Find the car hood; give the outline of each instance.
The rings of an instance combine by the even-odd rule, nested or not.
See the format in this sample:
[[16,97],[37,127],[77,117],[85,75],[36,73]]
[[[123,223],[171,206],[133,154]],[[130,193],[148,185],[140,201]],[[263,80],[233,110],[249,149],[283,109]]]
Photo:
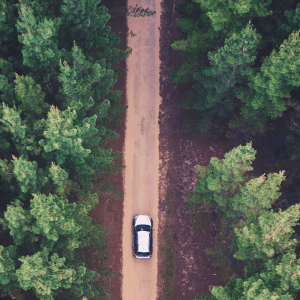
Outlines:
[[151,226],[151,218],[147,215],[138,215],[135,220],[135,226],[140,225],[147,225]]

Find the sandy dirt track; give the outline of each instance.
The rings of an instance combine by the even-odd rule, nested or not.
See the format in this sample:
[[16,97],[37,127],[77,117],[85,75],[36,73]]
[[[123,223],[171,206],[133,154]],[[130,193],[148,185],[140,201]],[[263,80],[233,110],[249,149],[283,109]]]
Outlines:
[[[128,17],[128,28],[134,32],[136,36],[128,38],[128,44],[132,49],[132,53],[127,60],[127,108],[124,154],[124,163],[126,167],[124,171],[124,198],[123,239],[123,265],[122,300],[155,300],[157,293],[157,237],[158,215],[159,147],[159,130],[158,119],[160,99],[159,92],[159,69],[160,65],[159,54],[160,0],[145,0],[139,1],[128,0],[128,6],[141,6],[156,11],[156,15],[145,17]],[[147,214],[151,216],[154,224],[153,241],[153,256],[149,259],[136,259],[133,255],[133,248],[132,225],[133,217],[138,214]]]

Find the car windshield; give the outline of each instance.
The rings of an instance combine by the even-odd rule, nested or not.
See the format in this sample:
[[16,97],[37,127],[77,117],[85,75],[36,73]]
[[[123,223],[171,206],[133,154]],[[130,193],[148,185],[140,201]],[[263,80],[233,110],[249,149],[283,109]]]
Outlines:
[[135,225],[135,230],[138,231],[151,231],[151,226],[147,225],[137,225],[136,227]]

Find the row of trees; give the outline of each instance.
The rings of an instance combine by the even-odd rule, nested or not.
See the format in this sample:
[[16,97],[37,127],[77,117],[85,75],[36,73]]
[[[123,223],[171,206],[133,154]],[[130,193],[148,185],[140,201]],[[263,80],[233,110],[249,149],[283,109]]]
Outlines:
[[[225,259],[229,265],[233,266],[238,261],[242,261],[245,267],[243,277],[239,277],[235,274],[225,286],[210,286],[212,296],[198,295],[197,299],[217,300],[284,299],[291,300],[295,298],[300,288],[300,260],[296,258],[295,250],[299,243],[299,239],[292,228],[299,224],[300,214],[300,204],[293,205],[285,210],[275,209],[271,207],[281,194],[279,191],[283,180],[285,180],[284,171],[277,173],[264,174],[259,177],[250,176],[246,173],[252,170],[251,164],[255,157],[256,152],[252,147],[251,142],[246,145],[235,148],[225,155],[225,159],[212,158],[207,168],[196,166],[199,179],[194,191],[187,198],[186,207],[192,211],[197,207],[203,209],[208,207],[220,217],[222,223],[217,237],[223,240],[230,240],[230,246],[222,250],[219,245],[207,251],[215,262],[218,259]],[[225,251],[231,253],[226,255]]]
[[298,89],[300,85],[299,64],[300,46],[300,3],[293,1],[268,0],[263,2],[254,0],[248,1],[225,1],[188,0],[175,7],[181,18],[176,21],[185,39],[176,41],[172,45],[173,49],[179,51],[185,58],[185,62],[169,71],[172,82],[180,83],[191,83],[193,86],[189,93],[189,98],[184,104],[184,108],[197,112],[197,128],[202,132],[209,132],[213,129],[228,128],[227,135],[236,138],[243,137],[247,143],[272,129],[272,121],[282,117],[286,111],[290,116],[287,126],[286,143],[289,147],[289,155],[299,164],[300,141],[299,130],[299,96]]
[[[0,99],[0,196],[0,281],[1,297],[9,296],[13,299],[54,299],[58,296],[68,299],[106,296],[107,292],[97,282],[99,275],[96,271],[87,269],[83,248],[100,251],[105,244],[107,231],[98,224],[94,224],[88,214],[98,201],[98,197],[105,192],[111,193],[112,187],[106,183],[105,177],[122,170],[123,166],[114,166],[114,159],[123,154],[105,148],[106,140],[119,137],[114,131],[121,121],[120,113],[127,108],[120,105],[121,93],[113,88],[120,71],[114,65],[129,55],[130,50],[121,44],[119,38],[110,32],[110,27],[106,25],[110,17],[106,8],[99,5],[100,0],[59,0],[51,1],[3,0],[0,4]],[[99,178],[100,189],[98,193],[92,193],[92,180]]]
[[[193,213],[209,211],[216,215],[219,225],[217,232],[217,245],[206,250],[206,254],[213,260],[216,266],[231,266],[232,270],[237,266],[244,268],[243,277],[234,275],[224,287],[211,287],[212,296],[199,295],[196,299],[267,299],[294,299],[300,288],[300,265],[295,253],[299,240],[293,229],[298,224],[300,216],[299,191],[300,143],[300,99],[299,95],[300,77],[299,69],[300,47],[300,1],[290,0],[286,1],[274,0],[261,1],[187,0],[175,7],[180,16],[176,22],[183,35],[183,39],[173,42],[172,48],[180,52],[185,58],[183,63],[169,70],[170,80],[175,83],[187,84],[190,88],[188,100],[182,105],[186,109],[191,110],[196,118],[196,129],[203,133],[217,133],[234,139],[239,146],[226,154],[223,160],[212,158],[208,167],[196,166],[199,177],[195,190],[187,197],[186,206]],[[277,170],[261,177],[251,177],[246,173],[252,170],[251,164],[256,154],[251,141],[265,150],[266,170]],[[283,186],[286,191],[287,199],[290,203],[282,210],[276,205],[281,195],[279,191]],[[281,152],[281,159],[274,159],[277,150]]]

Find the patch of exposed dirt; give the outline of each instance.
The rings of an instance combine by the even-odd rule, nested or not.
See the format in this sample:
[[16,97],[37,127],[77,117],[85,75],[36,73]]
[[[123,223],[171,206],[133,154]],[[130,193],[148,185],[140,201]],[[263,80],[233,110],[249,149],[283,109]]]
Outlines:
[[[160,109],[160,157],[161,161],[160,170],[161,176],[160,185],[160,216],[159,243],[163,242],[164,216],[169,211],[165,199],[165,189],[169,189],[173,195],[174,213],[171,229],[176,250],[176,285],[173,296],[168,299],[181,300],[193,300],[197,294],[202,293],[210,295],[209,286],[221,284],[217,277],[219,271],[213,266],[211,261],[206,258],[204,250],[214,245],[215,239],[207,229],[196,230],[190,223],[191,217],[184,207],[185,199],[189,192],[193,191],[198,178],[194,168],[197,164],[204,166],[208,165],[211,157],[223,158],[225,153],[231,149],[231,143],[225,138],[214,136],[198,137],[190,126],[185,125],[185,120],[192,115],[183,109],[182,105],[188,97],[186,91],[191,87],[187,85],[178,85],[170,84],[164,72],[172,66],[179,64],[182,59],[177,51],[174,51],[171,47],[172,42],[182,38],[181,33],[177,28],[175,21],[178,17],[174,8],[180,1],[164,0],[162,4],[161,34],[160,45],[161,73],[160,77],[162,102]],[[163,294],[162,278],[160,272],[158,282],[159,300],[167,299]],[[162,259],[159,253],[159,260],[161,265]]]
[[[100,222],[101,226],[108,229],[107,240],[107,244],[104,250],[106,251],[108,260],[106,264],[110,268],[115,272],[111,279],[105,285],[105,290],[110,293],[110,296],[105,299],[110,300],[121,300],[122,266],[122,237],[123,215],[123,198],[116,199],[112,198],[100,198],[98,205],[95,206],[90,215],[92,217],[94,222]],[[122,42],[126,44],[127,36],[127,25],[125,12],[124,14],[114,14],[110,12],[114,9],[125,8],[127,5],[127,0],[102,0],[100,4],[106,6],[111,14],[111,18],[107,24],[112,27],[112,31],[120,37]],[[114,152],[118,151],[123,152],[125,131],[125,112],[122,112],[123,121],[115,131],[120,137],[116,139],[112,139],[107,142],[106,147]],[[126,74],[119,76],[114,88],[122,91],[122,100],[120,103],[123,107],[126,103]],[[117,176],[110,176],[109,181],[119,192],[124,193],[123,184],[122,171]],[[126,62],[124,60],[118,64],[117,67],[126,70]],[[122,165],[122,157],[115,160],[115,165]],[[90,264],[94,263],[91,259]]]

